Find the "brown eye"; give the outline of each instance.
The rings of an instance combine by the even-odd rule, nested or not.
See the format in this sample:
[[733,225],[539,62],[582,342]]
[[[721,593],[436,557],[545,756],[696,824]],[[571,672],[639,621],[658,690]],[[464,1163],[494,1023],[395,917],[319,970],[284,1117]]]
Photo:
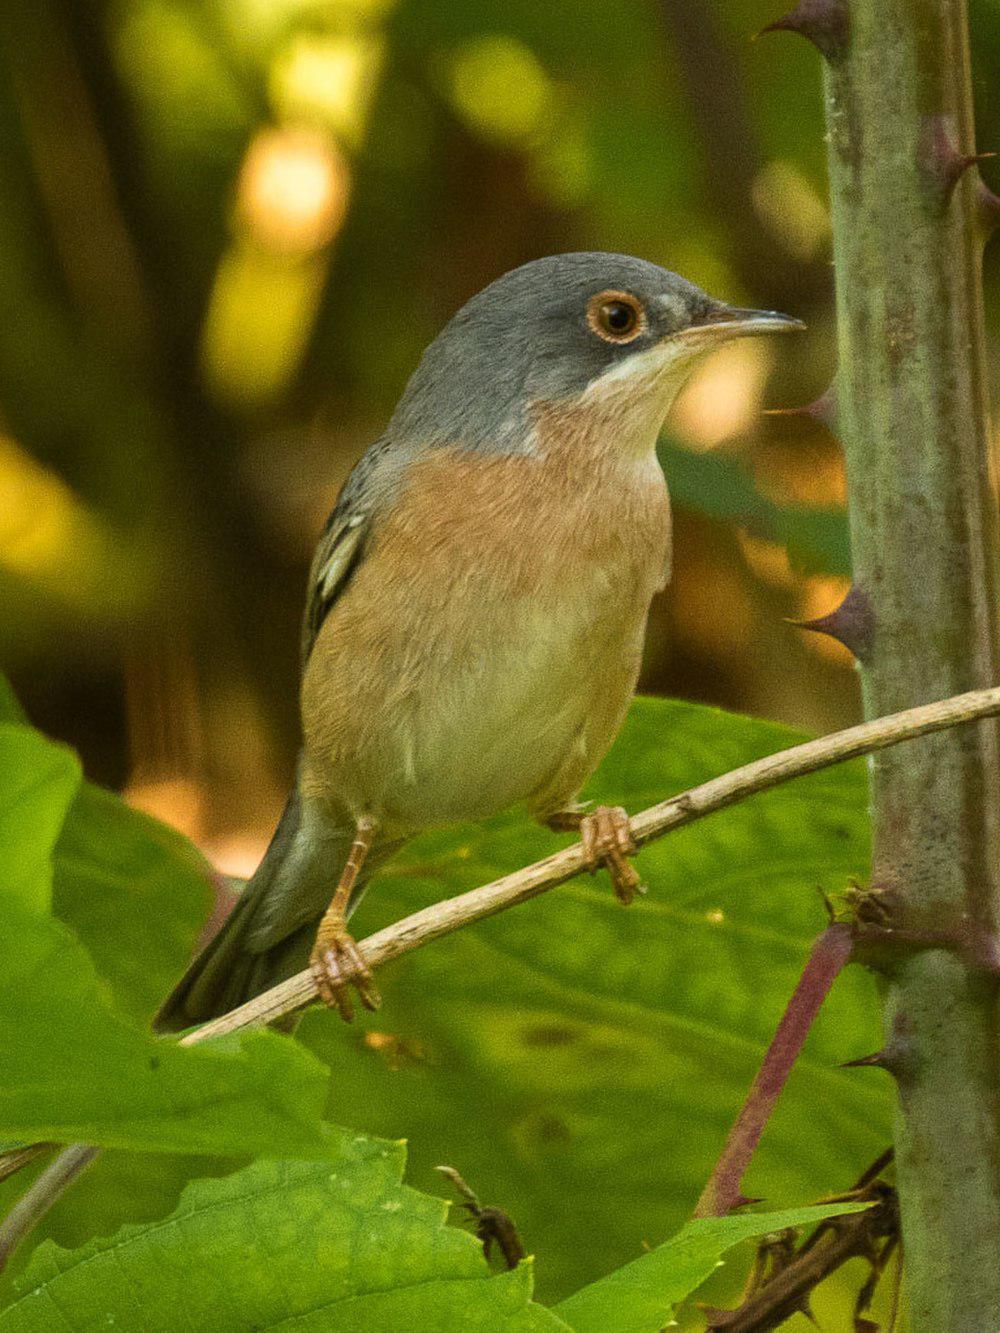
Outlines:
[[615,291],[605,291],[593,297],[588,304],[587,315],[588,323],[594,333],[605,340],[620,343],[627,343],[638,337],[645,327],[645,313],[638,300],[629,293]]

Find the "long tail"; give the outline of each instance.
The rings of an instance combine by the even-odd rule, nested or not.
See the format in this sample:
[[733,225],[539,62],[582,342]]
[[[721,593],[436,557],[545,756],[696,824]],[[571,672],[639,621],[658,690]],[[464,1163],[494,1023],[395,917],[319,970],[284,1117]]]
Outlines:
[[[170,1031],[182,1029],[229,1011],[306,966],[318,921],[330,900],[350,847],[353,832],[348,826],[334,827],[304,812],[297,790],[293,790],[264,858],[216,935],[197,955],[154,1019],[155,1030]],[[352,897],[351,908],[355,906],[365,885],[361,882]]]

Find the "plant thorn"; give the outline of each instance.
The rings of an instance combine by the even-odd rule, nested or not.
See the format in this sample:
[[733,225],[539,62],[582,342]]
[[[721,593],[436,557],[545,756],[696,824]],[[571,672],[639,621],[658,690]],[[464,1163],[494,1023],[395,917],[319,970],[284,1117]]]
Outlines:
[[958,182],[967,170],[997,155],[993,152],[973,153],[962,153],[956,145],[956,133],[952,116],[934,115],[926,119],[920,145],[920,164],[929,189],[942,208],[946,207]]
[[812,402],[799,406],[764,409],[762,414],[766,416],[781,417],[805,417],[820,423],[831,430],[835,429],[837,408],[835,387],[832,383],[829,388]]
[[866,661],[870,654],[874,637],[874,618],[869,598],[859,586],[853,585],[839,606],[825,615],[804,621],[790,620],[791,624],[797,628],[827,635],[841,642],[861,662]]
[[846,47],[848,36],[848,10],[845,0],[799,0],[798,4],[787,14],[764,27],[756,36],[779,31],[795,32],[808,39],[826,59],[832,62],[841,56]]
[[873,1067],[888,1070],[889,1066],[887,1053],[881,1050],[871,1054],[847,1061],[842,1063],[839,1067],[844,1069]]

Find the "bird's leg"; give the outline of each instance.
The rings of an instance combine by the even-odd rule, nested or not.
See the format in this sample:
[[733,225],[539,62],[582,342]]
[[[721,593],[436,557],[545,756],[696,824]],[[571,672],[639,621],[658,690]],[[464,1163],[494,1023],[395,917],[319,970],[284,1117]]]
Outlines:
[[310,958],[310,966],[320,996],[329,1007],[335,1007],[345,1022],[353,1020],[354,1010],[349,991],[352,985],[355,989],[364,1007],[373,1011],[381,1005],[381,999],[372,975],[347,927],[346,913],[352,891],[365,860],[371,849],[377,829],[376,821],[363,816],[357,822],[355,836],[333,897],[320,923]]
[[592,810],[574,805],[553,814],[545,820],[547,826],[555,831],[579,830],[591,873],[595,873],[602,864],[610,874],[615,894],[623,904],[629,905],[637,894],[645,893],[646,889],[637,871],[629,859],[637,850],[631,831],[628,815],[622,807],[598,806]]

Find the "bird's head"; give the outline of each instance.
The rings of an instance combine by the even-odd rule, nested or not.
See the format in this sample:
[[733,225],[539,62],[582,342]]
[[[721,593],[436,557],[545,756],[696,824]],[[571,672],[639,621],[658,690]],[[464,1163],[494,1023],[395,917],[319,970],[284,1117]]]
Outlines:
[[738,337],[802,329],[801,321],[775,312],[735,308],[713,298],[678,275],[649,262],[611,253],[572,253],[536,260],[505,274],[466,303],[427,350],[400,403],[391,431],[417,435],[425,441],[509,452],[531,451],[538,412],[550,408],[567,410],[614,429],[624,448],[650,449],[681,385],[698,357]]

